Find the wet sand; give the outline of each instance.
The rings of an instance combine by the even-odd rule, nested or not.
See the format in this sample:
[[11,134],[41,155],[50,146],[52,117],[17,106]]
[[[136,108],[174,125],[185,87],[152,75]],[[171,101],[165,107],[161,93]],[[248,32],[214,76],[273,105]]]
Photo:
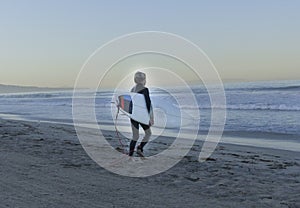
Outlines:
[[[157,175],[145,178],[133,178],[121,176],[111,173],[98,165],[86,154],[78,140],[73,126],[45,123],[5,120],[0,120],[0,136],[1,140],[0,151],[0,207],[127,207],[300,207],[300,152],[226,144],[219,144],[216,150],[207,161],[202,163],[198,163],[198,155],[201,148],[201,142],[197,142],[187,156],[175,166],[167,171]],[[156,140],[148,145],[145,154],[156,154],[169,144],[161,140]],[[117,144],[115,132],[106,131],[105,136],[111,140],[112,144]]]

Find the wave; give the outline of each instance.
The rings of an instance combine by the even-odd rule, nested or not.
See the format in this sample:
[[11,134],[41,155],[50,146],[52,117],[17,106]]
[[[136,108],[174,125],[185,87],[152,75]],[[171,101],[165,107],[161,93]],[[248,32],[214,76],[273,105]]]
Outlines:
[[175,106],[182,109],[195,109],[197,108],[201,110],[202,109],[218,109],[237,110],[268,110],[287,111],[300,111],[300,106],[288,106],[284,104],[276,105],[266,105],[249,104],[245,104],[231,105],[229,104],[225,106],[202,106],[196,107],[187,105],[183,106]]
[[225,88],[225,91],[300,91],[300,85],[290,85],[288,86],[276,86],[272,87],[266,86],[258,87],[245,87],[229,88]]
[[44,92],[42,93],[18,93],[2,94],[1,93],[0,98],[17,98],[21,99],[32,98],[70,98],[72,95],[72,93],[68,92],[55,92],[57,93],[49,92]]

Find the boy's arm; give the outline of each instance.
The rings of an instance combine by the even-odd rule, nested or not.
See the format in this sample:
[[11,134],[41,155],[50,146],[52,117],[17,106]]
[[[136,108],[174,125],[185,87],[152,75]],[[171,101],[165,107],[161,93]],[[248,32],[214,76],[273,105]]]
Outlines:
[[150,125],[153,125],[154,123],[154,118],[153,109],[150,97],[148,88],[147,87],[145,96],[146,102],[146,104],[149,111],[150,117]]

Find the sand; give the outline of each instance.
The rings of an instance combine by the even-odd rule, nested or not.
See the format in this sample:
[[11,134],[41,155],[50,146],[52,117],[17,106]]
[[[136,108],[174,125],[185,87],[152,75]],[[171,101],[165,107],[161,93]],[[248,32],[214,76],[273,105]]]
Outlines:
[[[168,171],[154,176],[143,178],[130,178],[111,173],[98,165],[86,154],[78,140],[73,126],[47,123],[37,123],[24,121],[0,120],[0,135],[1,139],[0,152],[0,207],[28,207],[32,208],[39,207],[109,207],[300,207],[300,152],[243,146],[227,144],[219,144],[212,156],[204,164],[197,161],[202,142],[197,142],[187,156],[179,163]],[[168,144],[156,139],[145,149],[145,154],[154,154],[164,148]],[[112,143],[116,141],[114,132],[105,132],[106,136],[111,139]]]

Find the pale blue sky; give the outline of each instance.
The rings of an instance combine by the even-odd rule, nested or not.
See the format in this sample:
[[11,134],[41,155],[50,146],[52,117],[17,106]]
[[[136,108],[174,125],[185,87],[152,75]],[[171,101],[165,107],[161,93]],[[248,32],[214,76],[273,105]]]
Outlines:
[[1,29],[0,38],[0,83],[9,84],[46,86],[50,87],[73,86],[76,76],[87,57],[100,46],[110,40],[124,34],[138,31],[149,30],[164,31],[178,34],[199,45],[207,54],[216,66],[222,78],[226,80],[264,80],[287,79],[300,79],[300,50],[299,46],[300,28],[300,1],[294,0],[234,1],[228,0],[194,1],[83,1],[51,0],[47,1],[31,0],[0,0],[0,25]]

